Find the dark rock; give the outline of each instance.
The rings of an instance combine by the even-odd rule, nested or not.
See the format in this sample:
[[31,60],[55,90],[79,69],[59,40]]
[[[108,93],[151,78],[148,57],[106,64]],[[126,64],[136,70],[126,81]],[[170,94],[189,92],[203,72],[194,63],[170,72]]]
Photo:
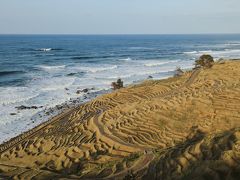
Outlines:
[[89,91],[90,90],[86,88],[81,91],[85,93]]
[[43,106],[38,106],[40,107],[34,106],[29,106],[31,107],[22,105],[14,108],[18,109],[16,110],[23,110],[30,109],[34,109],[43,108]]
[[20,106],[14,108],[17,108],[19,110],[23,110],[29,108],[23,105]]
[[64,107],[60,105],[56,105],[56,108],[59,110],[63,108]]
[[85,72],[75,72],[71,73],[68,73],[67,76],[72,76],[85,74]]
[[87,88],[81,90],[77,90],[77,92],[75,93],[79,94],[83,92],[84,93],[86,93],[90,90]]
[[81,90],[77,90],[76,93],[76,94],[80,94],[82,91]]
[[73,76],[77,74],[78,73],[71,73],[67,74],[67,76]]
[[72,103],[77,103],[77,100],[73,100]]
[[36,106],[31,106],[30,109],[38,109],[38,107]]

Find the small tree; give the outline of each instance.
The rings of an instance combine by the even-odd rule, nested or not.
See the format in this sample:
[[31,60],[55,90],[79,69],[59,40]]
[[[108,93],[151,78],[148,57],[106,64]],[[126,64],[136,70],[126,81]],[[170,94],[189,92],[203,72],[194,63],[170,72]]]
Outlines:
[[174,77],[178,77],[183,75],[184,73],[184,72],[180,67],[176,67],[176,69],[174,73]]
[[205,54],[205,55],[200,56],[198,60],[195,61],[195,67],[199,68],[197,67],[202,67],[211,68],[213,66],[214,62],[214,60],[212,56],[210,55]]
[[123,81],[120,79],[118,79],[117,82],[112,82],[111,86],[112,86],[114,90],[118,90],[117,89],[123,88]]

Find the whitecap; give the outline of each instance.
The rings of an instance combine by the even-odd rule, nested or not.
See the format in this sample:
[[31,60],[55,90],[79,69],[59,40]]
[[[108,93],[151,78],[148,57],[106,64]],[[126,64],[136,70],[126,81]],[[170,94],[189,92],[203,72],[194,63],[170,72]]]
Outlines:
[[144,64],[144,66],[151,67],[159,66],[171,63],[178,62],[178,60],[166,61],[161,62],[161,60],[153,62],[151,62]]
[[240,49],[224,49],[222,50],[215,50],[217,51],[211,50],[197,51],[193,53],[188,53],[188,55],[196,57],[198,57],[204,54],[209,54],[213,56],[215,58],[239,58],[240,50]]
[[239,46],[240,44],[240,42],[230,42],[223,45],[227,46]]
[[0,90],[0,96],[1,102],[0,104],[5,105],[12,104],[20,102],[23,102],[35,97],[38,96],[38,92],[31,89],[27,87],[1,87]]
[[201,51],[189,51],[182,53],[184,54],[195,55],[204,54],[208,54],[213,52],[213,50],[203,50]]
[[129,47],[130,50],[153,50],[155,48],[147,47]]
[[41,48],[37,50],[41,51],[45,51],[43,52],[51,51],[53,49],[51,48]]
[[186,51],[188,52],[184,52],[184,54],[197,54],[199,52],[195,51]]
[[202,50],[204,51],[199,51],[199,53],[205,54],[209,54],[213,52],[213,50]]
[[77,77],[69,77],[63,76],[61,77],[57,77],[45,78],[41,78],[43,79],[36,81],[38,82],[33,82],[32,87],[37,88],[35,89],[40,89],[42,91],[46,91],[59,90],[57,89],[61,90],[67,87],[68,87],[73,84],[76,78]]
[[49,71],[47,72],[51,71],[62,70],[66,67],[66,65],[52,66],[44,65],[40,65],[36,67],[39,68],[45,71]]
[[143,76],[147,77],[148,75],[152,75],[161,73],[165,73],[170,72],[174,70],[174,67],[168,67],[170,68],[166,68],[161,70],[156,69],[150,70],[152,69],[146,70],[144,71],[140,69],[138,72],[129,73],[114,75],[110,75],[104,78],[107,79],[113,79],[124,78],[122,79],[126,78],[125,79],[133,77]]
[[83,71],[92,72],[90,73],[95,73],[105,71],[116,69],[119,67],[116,65],[112,65],[114,66],[103,66],[99,67],[101,66],[93,67],[85,66],[84,68],[84,66],[79,68],[79,70]]
[[121,61],[132,61],[132,60],[129,56],[128,58],[118,59]]

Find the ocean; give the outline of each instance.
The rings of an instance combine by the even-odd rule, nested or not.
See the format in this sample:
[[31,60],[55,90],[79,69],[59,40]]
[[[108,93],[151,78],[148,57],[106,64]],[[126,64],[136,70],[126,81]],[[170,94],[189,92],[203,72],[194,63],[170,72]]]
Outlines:
[[[211,54],[215,59],[222,58],[240,58],[240,35],[0,35],[0,142],[4,141],[41,123],[47,120],[49,117],[44,115],[57,105],[71,101],[74,105],[73,99],[78,99],[77,103],[84,102],[98,95],[109,91],[111,83],[119,78],[123,80],[125,85],[141,82],[150,76],[154,79],[160,79],[172,76],[176,67],[180,67],[184,69],[192,68],[195,60],[202,54]],[[37,108],[31,108],[19,109],[18,106],[33,107]],[[87,88],[88,92],[80,91]],[[51,117],[57,113],[50,113]]]

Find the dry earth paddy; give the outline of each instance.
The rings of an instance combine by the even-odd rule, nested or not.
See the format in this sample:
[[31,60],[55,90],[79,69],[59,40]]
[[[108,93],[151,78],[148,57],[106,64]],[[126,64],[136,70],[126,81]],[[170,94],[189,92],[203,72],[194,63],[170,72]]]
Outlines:
[[0,146],[0,178],[5,179],[137,179],[158,179],[162,180],[175,179],[240,179],[240,127],[240,89],[240,60],[218,62],[210,69],[203,69],[187,72],[182,76],[156,81],[147,81],[139,85],[131,86],[97,98],[75,109],[70,110],[31,130],[5,143]]

